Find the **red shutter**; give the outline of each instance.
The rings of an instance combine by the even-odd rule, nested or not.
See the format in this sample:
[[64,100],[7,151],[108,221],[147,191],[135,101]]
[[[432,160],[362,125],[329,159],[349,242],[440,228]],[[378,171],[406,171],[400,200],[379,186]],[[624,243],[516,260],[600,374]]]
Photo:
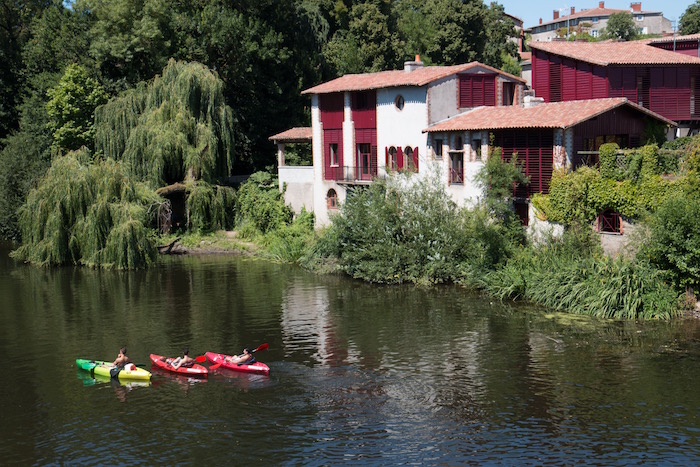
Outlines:
[[562,67],[562,101],[569,101],[577,99],[576,92],[576,65],[574,61],[568,59],[564,59]]
[[576,99],[592,99],[592,72],[591,67],[588,63],[577,62],[576,79]]
[[419,170],[419,156],[418,147],[415,147],[413,153],[413,165],[414,163],[415,171],[418,172]]
[[387,147],[385,147],[385,166],[386,166],[385,170],[388,172],[390,168],[390,161],[389,148]]
[[397,165],[398,165],[397,169],[402,169],[404,164],[403,163],[403,151],[401,147],[398,147],[397,150]]
[[490,76],[486,76],[483,81],[484,87],[484,92],[482,105],[489,106],[495,106],[496,97],[495,96],[495,74]]

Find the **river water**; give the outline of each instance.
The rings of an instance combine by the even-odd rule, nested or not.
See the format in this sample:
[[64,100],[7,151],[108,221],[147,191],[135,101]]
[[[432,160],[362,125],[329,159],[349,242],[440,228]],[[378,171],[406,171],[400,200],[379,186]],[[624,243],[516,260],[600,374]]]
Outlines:
[[[96,271],[82,268],[42,269],[16,263],[0,248],[0,358],[6,367],[0,383],[0,463],[5,465],[94,464],[333,465],[561,465],[584,464],[611,465],[645,464],[698,465],[700,461],[700,325],[693,321],[632,323],[606,322],[552,313],[539,308],[498,303],[454,286],[429,288],[374,286],[337,276],[314,276],[294,267],[234,256],[168,257],[152,270],[135,272]],[[255,355],[272,368],[269,377],[218,371],[202,382],[154,371],[151,385],[97,381],[75,367],[77,357],[112,360],[123,343],[134,361],[147,363],[149,354],[177,355],[187,345],[196,356],[208,351],[237,354],[245,346],[253,348],[267,341],[269,348]]]

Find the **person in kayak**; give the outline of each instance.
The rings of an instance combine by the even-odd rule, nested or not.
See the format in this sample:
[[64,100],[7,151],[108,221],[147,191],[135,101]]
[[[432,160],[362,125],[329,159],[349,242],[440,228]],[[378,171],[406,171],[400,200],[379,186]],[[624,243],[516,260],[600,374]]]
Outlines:
[[183,356],[177,358],[171,362],[171,366],[176,370],[182,366],[191,366],[196,360],[190,357],[189,356],[189,349],[185,348],[183,351]]
[[124,345],[124,347],[121,347],[119,353],[117,357],[113,363],[117,368],[123,368],[126,364],[131,363],[131,359],[127,356],[127,349]]
[[234,363],[240,365],[253,363],[255,361],[252,354],[248,348],[243,348],[243,354],[235,356],[227,356],[224,360],[229,363]]

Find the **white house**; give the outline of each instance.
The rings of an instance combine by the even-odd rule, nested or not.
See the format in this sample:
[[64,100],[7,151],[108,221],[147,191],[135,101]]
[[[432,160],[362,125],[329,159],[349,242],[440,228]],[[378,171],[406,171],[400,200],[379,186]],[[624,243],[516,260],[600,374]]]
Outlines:
[[[431,169],[440,169],[451,195],[457,202],[468,202],[480,194],[471,180],[482,164],[481,155],[486,153],[488,134],[484,132],[469,132],[467,140],[461,135],[438,136],[429,141],[425,128],[477,107],[520,105],[523,99],[524,80],[478,62],[452,66],[424,66],[417,55],[415,61],[406,62],[403,70],[346,75],[303,91],[312,101],[311,130],[295,129],[270,137],[278,146],[278,168],[280,189],[285,189],[285,201],[296,209],[303,207],[314,212],[318,226],[329,223],[329,216],[345,199],[349,187],[371,183],[374,178],[385,176],[389,171],[406,170],[421,174]],[[284,161],[284,144],[310,137],[312,142],[313,162],[312,167],[287,167]]]

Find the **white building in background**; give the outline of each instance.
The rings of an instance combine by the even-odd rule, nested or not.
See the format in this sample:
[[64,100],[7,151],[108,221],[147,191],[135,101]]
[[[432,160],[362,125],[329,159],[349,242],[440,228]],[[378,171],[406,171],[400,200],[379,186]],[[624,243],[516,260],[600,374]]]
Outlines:
[[568,31],[569,35],[575,34],[579,31],[587,33],[594,37],[598,37],[606,26],[611,14],[625,12],[631,13],[639,34],[667,34],[673,32],[672,22],[664,17],[662,12],[654,11],[643,11],[641,2],[632,2],[629,9],[621,9],[605,8],[605,1],[600,1],[597,8],[586,9],[576,12],[575,7],[571,7],[569,14],[560,15],[560,10],[554,10],[552,20],[543,22],[541,18],[538,24],[525,30],[531,32],[531,41],[550,41],[558,37],[558,30]]

